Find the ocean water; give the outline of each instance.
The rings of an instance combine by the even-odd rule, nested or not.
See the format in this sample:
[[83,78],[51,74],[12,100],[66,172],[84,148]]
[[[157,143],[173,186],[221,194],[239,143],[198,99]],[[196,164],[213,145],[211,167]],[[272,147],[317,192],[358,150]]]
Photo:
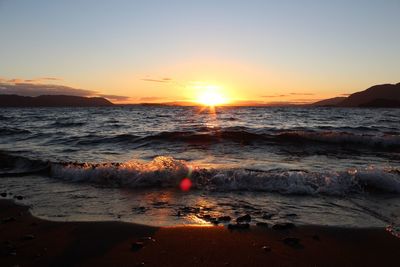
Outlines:
[[[225,107],[214,108],[149,106],[127,106],[104,108],[14,108],[0,109],[0,191],[23,196],[22,202],[31,206],[32,213],[40,217],[55,220],[117,220],[163,226],[189,224],[211,225],[210,218],[227,215],[233,218],[249,213],[255,222],[273,223],[287,221],[303,224],[314,224],[355,227],[398,226],[400,222],[400,109]],[[192,184],[189,191],[181,191],[180,184],[183,178],[189,178]]]

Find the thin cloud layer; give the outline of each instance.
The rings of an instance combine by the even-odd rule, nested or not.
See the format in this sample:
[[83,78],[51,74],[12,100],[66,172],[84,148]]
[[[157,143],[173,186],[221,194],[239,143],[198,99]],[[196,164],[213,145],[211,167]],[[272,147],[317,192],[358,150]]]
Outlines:
[[112,95],[102,94],[98,94],[100,95],[96,95],[100,97],[107,98],[108,100],[115,101],[126,101],[130,100],[130,97],[126,96]]
[[166,100],[166,98],[160,97],[142,97],[138,99],[140,100],[138,101],[155,101]]
[[[26,80],[24,79],[0,79],[0,94],[9,94],[25,96],[29,96],[33,97],[43,95],[69,95],[87,97],[92,97],[97,96],[106,98],[110,100],[119,101],[126,101],[130,99],[130,98],[126,96],[114,95],[101,94],[97,91],[85,89],[71,87],[62,85],[52,84],[47,84],[28,82],[29,81],[38,81],[39,79]],[[58,78],[47,77],[43,78],[40,78],[41,81],[46,80],[53,80],[51,81],[62,80]]]
[[155,78],[144,78],[140,80],[144,81],[149,82],[166,83],[170,82],[173,80],[170,78],[163,78],[159,79]]
[[0,94],[13,94],[27,96],[52,95],[65,95],[86,96],[92,96],[98,93],[95,91],[84,89],[79,89],[61,85],[47,84],[18,83],[0,83]]
[[11,79],[1,78],[0,76],[0,83],[40,83],[48,81],[60,81],[64,80],[62,78],[54,77],[40,77],[31,79],[27,79],[15,78]]

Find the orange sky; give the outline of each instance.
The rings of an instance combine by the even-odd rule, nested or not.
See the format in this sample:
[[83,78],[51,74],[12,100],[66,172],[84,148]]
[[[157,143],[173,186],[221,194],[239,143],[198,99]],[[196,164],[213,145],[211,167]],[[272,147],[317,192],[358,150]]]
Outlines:
[[398,83],[400,75],[400,15],[400,1],[366,1],[361,2],[337,1],[279,1],[257,0],[248,1],[222,0],[187,1],[181,0],[128,1],[122,0],[100,2],[94,1],[81,2],[40,0],[36,1],[0,1],[0,31],[2,35],[0,46],[0,93],[18,93],[35,96],[40,93],[71,93],[88,96],[102,96],[119,103],[197,101],[204,96],[204,88],[218,88],[218,97],[230,103],[245,101],[267,103],[304,103],[347,94],[363,90],[373,85],[387,83]]

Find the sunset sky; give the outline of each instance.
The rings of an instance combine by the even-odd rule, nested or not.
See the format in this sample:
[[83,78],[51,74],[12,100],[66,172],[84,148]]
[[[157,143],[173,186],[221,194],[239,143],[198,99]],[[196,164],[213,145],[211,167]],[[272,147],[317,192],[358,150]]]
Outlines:
[[115,102],[152,102],[191,101],[200,99],[204,91],[216,91],[228,101],[285,102],[303,103],[355,92],[365,89],[375,84],[400,82],[400,0],[372,1],[278,1],[256,0],[182,0],[110,1],[0,0],[0,92],[33,95],[48,93],[64,93],[91,96],[104,96]]

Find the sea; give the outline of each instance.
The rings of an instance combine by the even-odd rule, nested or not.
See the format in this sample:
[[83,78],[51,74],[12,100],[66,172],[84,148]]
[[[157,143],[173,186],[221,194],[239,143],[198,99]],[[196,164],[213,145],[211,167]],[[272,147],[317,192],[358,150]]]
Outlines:
[[232,219],[248,214],[252,217],[251,224],[262,222],[272,225],[283,222],[291,222],[298,225],[322,225],[340,227],[385,227],[394,234],[399,234],[400,220],[400,109],[268,107],[189,107],[144,105],[92,108],[0,108],[0,191],[4,197],[29,206],[34,216],[57,221],[120,221],[158,226],[198,225],[202,226],[225,225],[219,217],[228,216]]

